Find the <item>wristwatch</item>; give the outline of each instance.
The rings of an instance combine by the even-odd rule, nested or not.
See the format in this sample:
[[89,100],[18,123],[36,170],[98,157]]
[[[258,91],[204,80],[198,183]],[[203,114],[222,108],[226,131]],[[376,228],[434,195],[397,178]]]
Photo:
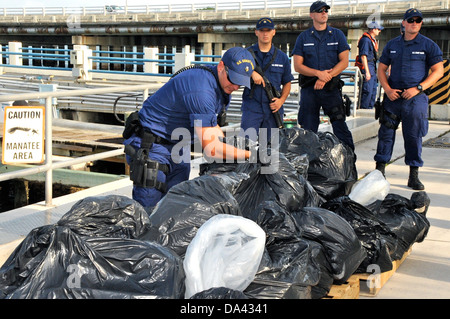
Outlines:
[[419,84],[417,87],[417,88],[421,93],[423,90],[423,89],[422,85]]

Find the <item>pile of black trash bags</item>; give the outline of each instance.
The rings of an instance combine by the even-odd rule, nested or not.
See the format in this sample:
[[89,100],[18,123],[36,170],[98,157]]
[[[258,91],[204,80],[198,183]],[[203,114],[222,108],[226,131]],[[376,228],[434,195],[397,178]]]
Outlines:
[[[381,273],[392,269],[392,261],[400,259],[413,244],[424,240],[430,226],[425,214],[431,201],[425,192],[415,192],[410,199],[390,193],[383,199],[364,206],[350,199],[349,193],[357,180],[354,152],[329,132],[314,133],[300,128],[283,129],[278,148],[269,150],[277,161],[278,169],[273,174],[261,174],[263,168],[274,163],[202,163],[199,177],[174,186],[149,214],[133,199],[115,195],[87,198],[79,201],[55,224],[33,229],[0,269],[0,298],[109,298],[214,299],[295,299],[321,298],[327,295],[332,285],[345,283],[353,273],[366,273],[374,264]],[[226,224],[219,224],[218,236],[207,239],[196,238],[202,226],[222,216],[233,217],[237,222],[226,235]],[[241,236],[242,219],[258,228],[255,232]],[[189,274],[192,260],[203,273]],[[223,245],[223,253],[210,250],[210,245]],[[235,259],[233,255],[244,251],[257,240],[257,244]],[[238,285],[231,287],[220,282],[240,281]],[[204,246],[201,251],[191,247],[194,242]],[[215,282],[217,286],[208,286],[207,280]],[[235,145],[238,139],[234,138],[228,141]],[[250,268],[249,262],[257,263]]]

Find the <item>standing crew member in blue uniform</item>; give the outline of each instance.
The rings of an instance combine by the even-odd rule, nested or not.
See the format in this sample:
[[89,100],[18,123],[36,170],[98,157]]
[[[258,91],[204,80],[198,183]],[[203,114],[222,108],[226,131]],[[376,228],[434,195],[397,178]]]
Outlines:
[[317,133],[320,122],[320,108],[322,107],[325,114],[329,116],[333,129],[334,134],[344,143],[354,150],[353,138],[345,121],[345,114],[342,96],[340,75],[348,66],[350,48],[342,31],[327,25],[329,5],[322,1],[316,1],[310,7],[310,16],[313,21],[313,26],[299,35],[292,53],[294,58],[294,68],[299,74],[299,84],[301,88],[300,106],[298,116],[298,123],[304,128]]
[[[419,10],[412,8],[405,12],[402,24],[405,28],[405,33],[389,41],[383,50],[379,65],[378,76],[380,83],[385,91],[384,106],[380,115],[380,125],[378,136],[377,152],[374,158],[376,162],[376,169],[380,170],[384,175],[386,163],[390,161],[395,140],[396,130],[401,120],[405,152],[405,164],[411,167],[407,185],[415,190],[423,190],[424,186],[418,178],[418,169],[423,166],[422,154],[422,138],[428,133],[428,98],[424,91],[429,88],[443,76],[443,62],[442,51],[435,42],[419,33],[422,25],[423,16]],[[385,73],[390,65],[391,69],[389,79]]]
[[365,32],[358,42],[359,53],[356,59],[356,64],[360,69],[365,78],[363,84],[360,108],[363,109],[373,109],[375,103],[377,91],[377,83],[376,66],[378,58],[378,43],[376,38],[384,28],[374,21],[368,24],[368,32]]
[[259,135],[259,129],[263,128],[267,129],[267,137],[271,136],[271,128],[277,128],[277,124],[274,117],[274,113],[278,112],[282,121],[284,113],[283,105],[290,93],[291,87],[291,81],[294,79],[292,74],[290,61],[287,55],[272,44],[272,40],[276,33],[274,22],[271,18],[264,17],[257,21],[255,33],[259,41],[248,49],[252,53],[259,70],[269,81],[275,90],[280,93],[280,98],[276,97],[270,102],[264,88],[266,85],[262,76],[255,70],[252,75],[252,83],[251,88],[245,88],[243,93],[241,127],[244,131],[250,128],[254,128]]
[[[208,157],[221,160],[226,159],[244,160],[250,157],[250,152],[223,143],[220,138],[224,135],[218,124],[218,115],[227,108],[230,102],[232,92],[238,90],[240,86],[250,87],[250,80],[254,67],[254,61],[249,51],[241,47],[233,47],[225,52],[221,60],[217,66],[210,67],[204,66],[193,67],[177,74],[146,100],[139,112],[134,113],[134,119],[128,118],[124,132],[127,157],[130,168],[130,178],[134,181],[133,192],[133,198],[146,208],[154,207],[171,187],[190,178],[190,155],[191,145],[194,141],[194,133],[198,137],[204,152]],[[180,139],[180,134],[189,137]]]

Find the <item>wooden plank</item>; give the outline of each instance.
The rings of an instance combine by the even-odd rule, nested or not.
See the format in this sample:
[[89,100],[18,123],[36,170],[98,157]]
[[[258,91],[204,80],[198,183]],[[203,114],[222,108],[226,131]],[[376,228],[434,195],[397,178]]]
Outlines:
[[326,297],[322,298],[323,299],[357,299],[359,298],[360,286],[360,281],[358,278],[351,276],[347,282],[343,284],[339,285],[332,285],[332,286],[329,292]]
[[376,296],[381,289],[395,273],[402,263],[408,257],[412,250],[412,246],[402,257],[400,260],[393,261],[393,265],[392,270],[377,274],[366,273],[354,274],[348,279],[346,283],[339,285],[332,285],[328,294],[323,299],[357,299],[361,296]]
[[393,261],[392,270],[377,274],[374,273],[372,274],[369,273],[355,274],[351,276],[360,279],[360,296],[376,296],[382,288],[395,273],[400,266],[403,262],[410,254],[412,250],[412,246],[408,251],[404,253],[404,254],[400,260]]

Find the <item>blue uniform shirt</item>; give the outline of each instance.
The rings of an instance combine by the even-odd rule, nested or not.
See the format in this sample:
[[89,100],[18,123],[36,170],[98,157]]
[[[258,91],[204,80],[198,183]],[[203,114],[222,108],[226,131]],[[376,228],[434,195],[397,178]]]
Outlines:
[[[224,107],[228,107],[230,100],[230,95],[224,93],[217,80],[211,73],[206,70],[194,68],[180,73],[169,81],[143,103],[143,106],[139,113],[141,124],[155,134],[170,141],[173,130],[180,128],[188,129],[191,135],[191,143],[194,139],[194,121],[201,121],[202,127],[215,127],[217,124],[217,116]],[[217,75],[217,67],[211,67],[212,71]],[[177,136],[172,142],[177,143]]]
[[[267,78],[276,89],[281,93],[281,86],[295,79],[292,74],[290,61],[287,55],[283,51],[278,51],[276,58],[264,73]],[[272,112],[268,106],[270,103],[262,85],[253,85],[253,96],[250,98],[251,89],[245,88],[243,94],[242,111],[246,111],[246,110],[257,113],[262,113],[271,114]],[[262,69],[271,61],[274,53],[277,48],[272,45],[271,49],[265,54],[260,51],[258,44],[251,46],[254,51],[257,61],[257,62]]]
[[417,86],[428,76],[430,67],[439,62],[443,62],[442,52],[437,44],[430,39],[418,33],[415,39],[406,42],[402,36],[398,36],[387,43],[383,50],[380,62],[391,67],[390,75],[388,81],[392,89],[405,89]]
[[369,66],[370,65],[374,66],[375,64],[374,57],[375,59],[375,49],[373,44],[371,40],[367,36],[363,36],[360,40],[358,44],[359,53],[358,51],[359,56],[365,55],[367,58]]
[[350,49],[345,36],[341,30],[328,26],[321,38],[318,32],[314,27],[312,27],[303,32],[298,36],[293,50],[291,55],[298,55],[303,57],[305,66],[321,71],[331,69],[339,62],[339,54]]

